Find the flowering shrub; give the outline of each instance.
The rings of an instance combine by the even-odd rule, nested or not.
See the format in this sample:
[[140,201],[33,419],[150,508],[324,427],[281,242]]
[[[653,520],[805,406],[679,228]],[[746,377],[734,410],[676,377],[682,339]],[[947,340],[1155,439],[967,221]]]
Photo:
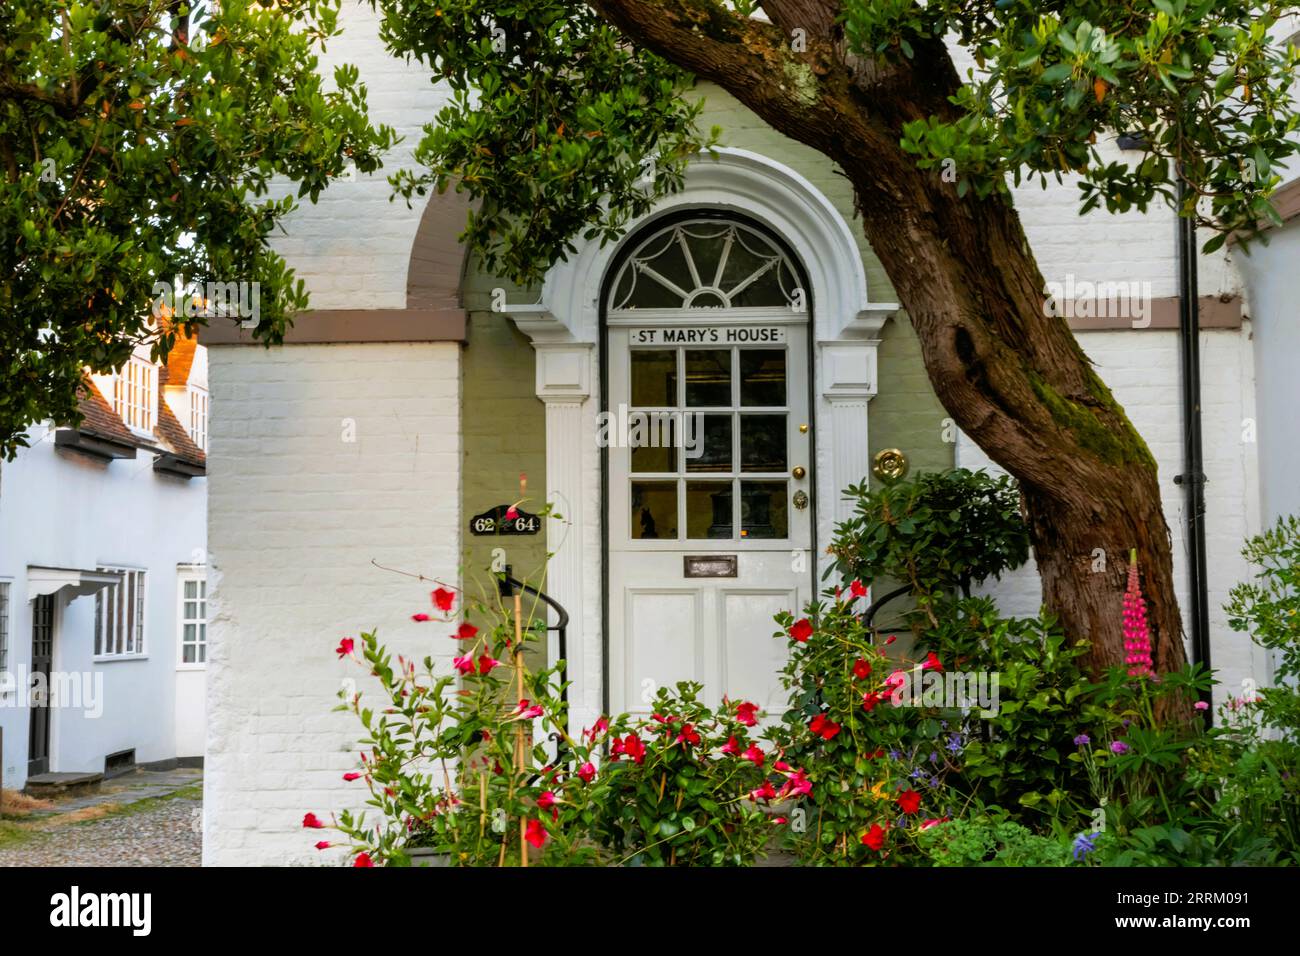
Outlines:
[[614,851],[621,861],[634,865],[749,865],[770,839],[773,819],[758,807],[791,792],[798,786],[799,773],[766,753],[748,734],[755,722],[752,705],[725,703],[716,712],[698,701],[701,685],[683,682],[673,691],[661,688],[653,704],[655,713],[646,721],[617,720],[612,730],[609,762],[604,765],[598,807],[592,822],[601,843]]
[[[752,703],[726,704],[716,711],[699,702],[700,685],[686,684],[659,693],[652,717],[602,719],[573,738],[567,732],[558,665],[532,675],[523,668],[523,643],[541,637],[540,629],[524,629],[518,642],[509,614],[496,613],[497,625],[481,628],[452,616],[456,594],[441,587],[432,593],[436,614],[415,614],[416,621],[456,626],[451,637],[460,643],[451,673],[438,675],[431,657],[418,665],[399,656],[396,666],[373,632],[342,640],[336,652],[363,665],[380,686],[384,705],[375,710],[354,693],[337,708],[355,713],[366,730],[359,766],[343,778],[367,787],[375,817],[343,810],[327,824],[311,812],[304,819],[304,827],[341,832],[356,866],[409,866],[414,849],[431,849],[455,866],[627,864],[638,865],[749,865],[764,848],[775,820],[761,808],[809,788],[802,772],[764,753],[749,731],[757,724]],[[478,621],[494,612],[480,606]],[[319,850],[335,845],[321,839]]]
[[777,635],[791,644],[790,658],[781,678],[791,697],[781,723],[769,736],[789,761],[806,767],[811,789],[790,809],[789,846],[803,862],[821,865],[856,865],[904,859],[915,849],[915,835],[947,816],[954,809],[943,780],[956,766],[962,747],[962,733],[948,724],[939,708],[892,707],[891,700],[909,674],[943,667],[933,656],[909,668],[888,660],[874,644],[854,607],[866,590],[855,582],[848,591],[807,609],[817,622],[782,614],[777,619],[784,629]]

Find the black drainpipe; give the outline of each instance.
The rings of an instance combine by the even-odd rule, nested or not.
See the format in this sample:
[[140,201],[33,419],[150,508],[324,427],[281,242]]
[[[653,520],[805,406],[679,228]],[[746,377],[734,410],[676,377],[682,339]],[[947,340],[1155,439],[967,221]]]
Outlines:
[[[1194,218],[1178,215],[1176,224],[1179,276],[1179,319],[1182,378],[1182,414],[1184,425],[1184,470],[1174,481],[1183,487],[1186,498],[1187,538],[1191,603],[1191,661],[1211,668],[1205,524],[1205,482],[1202,434],[1199,335],[1199,299],[1196,226]],[[1186,188],[1181,176],[1178,180],[1178,197],[1180,210],[1186,197]],[[1208,727],[1212,719],[1212,707],[1203,712]],[[1201,700],[1211,703],[1209,690],[1201,692]]]

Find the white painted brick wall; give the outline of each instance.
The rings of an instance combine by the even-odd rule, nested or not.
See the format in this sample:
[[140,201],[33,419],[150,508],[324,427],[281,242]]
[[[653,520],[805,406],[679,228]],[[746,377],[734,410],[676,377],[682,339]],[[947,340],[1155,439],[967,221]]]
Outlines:
[[[1266,680],[1262,657],[1245,636],[1230,630],[1222,607],[1232,586],[1250,574],[1239,552],[1247,536],[1257,532],[1259,520],[1255,445],[1243,441],[1243,421],[1254,416],[1252,353],[1248,335],[1232,331],[1202,332],[1203,442],[1207,477],[1207,536],[1212,662],[1222,680],[1216,699],[1227,693],[1241,694],[1243,679]],[[1181,406],[1178,338],[1175,332],[1081,332],[1080,342],[1158,460],[1163,504],[1172,535],[1178,599],[1186,617],[1188,604],[1184,492],[1173,480],[1182,470]],[[983,590],[993,595],[1007,614],[1035,615],[1040,605],[1040,586],[1033,560],[1025,567]],[[960,467],[998,469],[969,438],[959,434],[955,460]]]
[[[370,561],[456,581],[459,550],[459,348],[457,344],[297,345],[270,350],[241,346],[212,348],[209,477],[210,575],[208,695],[209,724],[205,788],[204,860],[207,864],[236,865],[323,861],[312,845],[324,835],[300,827],[305,811],[321,815],[364,803],[364,788],[340,779],[354,765],[360,726],[351,715],[331,713],[342,679],[358,677],[361,690],[373,686],[355,665],[335,659],[339,639],[376,626],[394,653],[450,659],[455,644],[446,638],[447,628],[411,623],[410,614],[429,610],[428,586],[371,567]],[[355,421],[355,443],[343,442],[345,418]]]
[[333,182],[314,205],[304,196],[298,209],[285,220],[287,234],[277,234],[273,243],[305,283],[314,309],[367,308],[404,308],[407,270],[412,245],[427,198],[413,197],[411,210],[400,199],[389,202],[392,190],[386,178],[400,168],[416,168],[410,155],[422,137],[421,126],[432,121],[450,97],[445,84],[435,87],[426,68],[389,55],[378,37],[379,16],[365,0],[344,3],[339,21],[345,33],[328,44],[328,52],[320,56],[320,69],[331,84],[334,67],[345,62],[356,66],[367,89],[371,124],[388,124],[404,139],[384,157],[384,165],[375,175],[356,174],[356,180]]

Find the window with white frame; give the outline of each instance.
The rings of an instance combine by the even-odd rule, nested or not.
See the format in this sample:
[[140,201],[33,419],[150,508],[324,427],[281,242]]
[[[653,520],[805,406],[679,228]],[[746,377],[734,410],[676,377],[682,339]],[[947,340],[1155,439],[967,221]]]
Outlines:
[[188,432],[191,439],[200,450],[206,451],[208,412],[208,394],[206,390],[190,386],[189,392],[190,398],[190,419]]
[[157,390],[156,367],[150,362],[137,356],[131,358],[119,371],[114,381],[114,409],[127,425],[136,431],[151,432],[155,425]]
[[186,569],[181,572],[179,579],[181,656],[180,663],[188,665],[205,664],[207,647],[206,627],[207,618],[206,581],[203,569]]
[[98,570],[120,573],[121,577],[118,583],[103,588],[96,592],[96,617],[94,651],[96,657],[117,657],[142,656],[145,652],[145,620],[146,572],[140,569],[102,567]]
[[[8,643],[9,621],[9,583],[0,581],[0,674],[6,673],[8,668]],[[0,684],[0,696],[4,693],[2,684]]]

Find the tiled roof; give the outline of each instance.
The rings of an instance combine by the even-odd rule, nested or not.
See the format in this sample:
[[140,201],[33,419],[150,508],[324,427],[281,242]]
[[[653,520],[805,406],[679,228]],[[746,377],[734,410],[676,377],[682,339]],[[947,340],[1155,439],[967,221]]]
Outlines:
[[[129,429],[89,376],[85,376],[79,393],[79,409],[83,417],[79,430],[85,433],[161,454],[169,454],[183,462],[200,467],[206,467],[206,454],[190,438],[186,429],[175,416],[164,397],[165,371],[160,369],[156,398],[157,406],[157,421],[152,442]],[[185,366],[185,381],[188,377],[189,366],[193,359],[193,339]]]
[[160,440],[159,445],[176,455],[180,460],[196,465],[206,466],[206,455],[190,438],[187,431],[176,418],[170,407],[162,398],[160,393],[159,399],[157,423],[155,434]]
[[79,409],[83,417],[80,429],[94,435],[136,446],[142,446],[140,439],[131,432],[90,378],[86,375],[79,390]]

